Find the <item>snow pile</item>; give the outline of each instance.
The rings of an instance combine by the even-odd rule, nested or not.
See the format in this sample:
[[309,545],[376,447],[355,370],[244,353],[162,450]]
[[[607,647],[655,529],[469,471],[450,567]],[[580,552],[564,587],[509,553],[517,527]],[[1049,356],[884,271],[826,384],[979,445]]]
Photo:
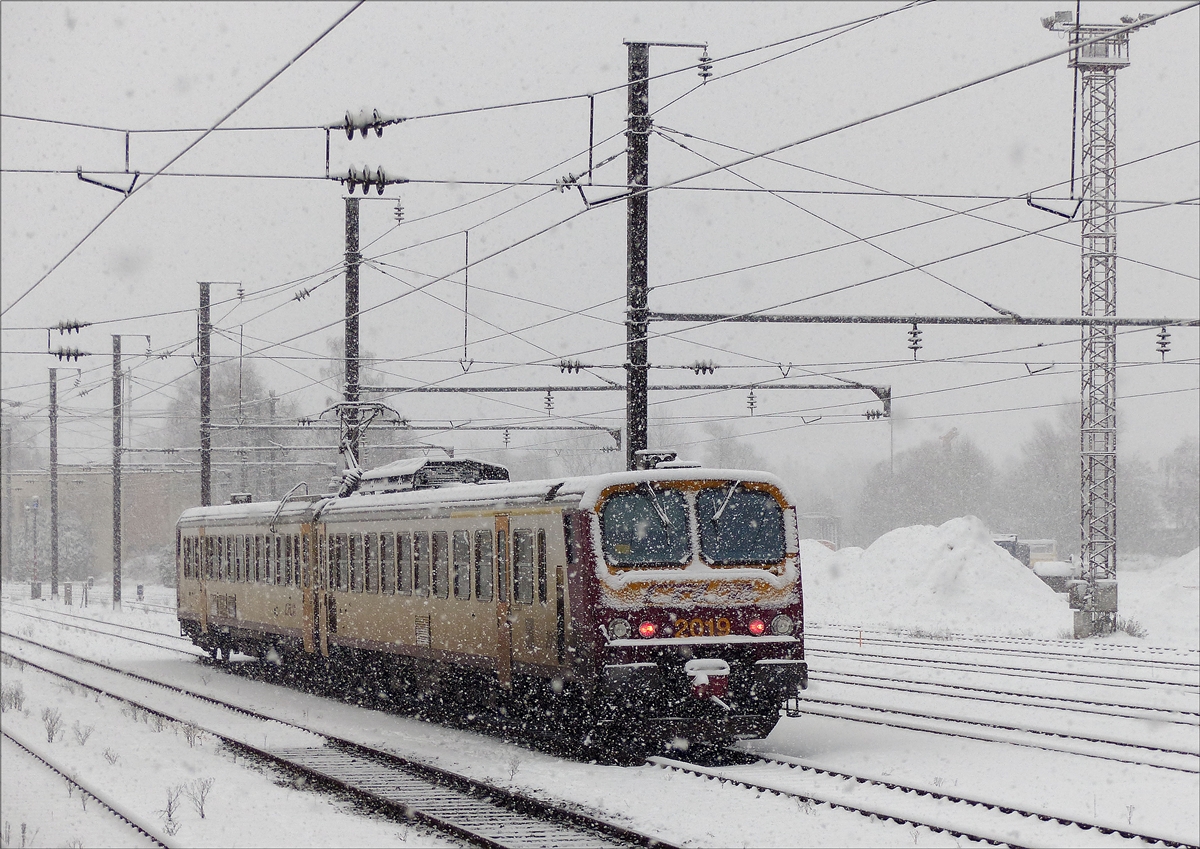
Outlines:
[[1120,618],[1138,622],[1146,631],[1145,642],[1152,645],[1164,645],[1200,650],[1200,547],[1179,558],[1150,570],[1136,571],[1123,570],[1118,556],[1118,605]]
[[1064,597],[1055,593],[1029,569],[993,543],[989,531],[979,519],[969,516],[948,521],[939,527],[917,526],[897,529],[879,538],[868,549],[847,548],[834,552],[814,540],[801,541],[802,573],[806,620],[814,624],[913,629],[928,631],[1060,638],[1072,630],[1072,616]]

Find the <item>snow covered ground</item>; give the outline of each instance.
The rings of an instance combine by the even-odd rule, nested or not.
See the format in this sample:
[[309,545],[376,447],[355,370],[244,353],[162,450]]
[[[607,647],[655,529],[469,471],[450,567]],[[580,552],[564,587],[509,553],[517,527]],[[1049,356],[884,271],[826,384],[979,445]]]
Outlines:
[[[652,767],[626,768],[567,762],[495,739],[355,707],[227,674],[163,650],[34,622],[5,606],[4,630],[33,635],[123,666],[285,715],[518,789],[568,801],[689,846],[961,845],[949,835],[888,824],[853,814],[677,776]],[[183,728],[134,717],[122,705],[5,665],[0,672],[5,687],[21,680],[26,710],[4,712],[3,726],[71,764],[81,778],[105,789],[119,789],[162,827],[168,789],[214,779],[204,820],[186,795],[181,797],[173,846],[448,845],[445,837],[369,815],[342,799],[296,787],[201,737],[190,743]],[[1036,810],[1119,824],[1196,843],[1197,776],[1140,766],[1097,762],[1078,756],[809,716],[785,720],[760,747],[822,766]],[[834,552],[813,541],[802,542],[807,618],[810,624],[1060,639],[1072,623],[1065,600],[995,545],[979,521],[967,516],[935,527],[903,528],[886,535],[868,548]],[[134,846],[145,842],[65,786],[15,747],[5,742],[0,763],[0,834],[6,845],[21,846],[21,823],[29,846]],[[1120,613],[1147,629],[1144,639],[1121,634],[1112,640],[1200,650],[1200,550],[1157,566],[1144,560],[1120,577]],[[172,615],[130,604],[117,614],[96,599],[86,613],[99,619],[177,633]],[[64,720],[61,736],[48,745],[41,711],[59,709]],[[28,604],[28,585],[5,585],[3,597]],[[173,590],[147,586],[148,602],[173,600]],[[51,610],[49,599],[31,604]]]

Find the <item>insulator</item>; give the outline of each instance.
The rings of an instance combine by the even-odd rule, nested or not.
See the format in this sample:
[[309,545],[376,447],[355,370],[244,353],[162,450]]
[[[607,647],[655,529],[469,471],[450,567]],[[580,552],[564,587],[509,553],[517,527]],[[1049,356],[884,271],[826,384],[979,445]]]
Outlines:
[[381,138],[383,134],[383,123],[377,110],[373,110],[373,126],[376,132],[376,136]]
[[712,75],[712,65],[711,60],[705,48],[702,54],[698,68],[699,75],[705,84]]
[[506,450],[509,446],[510,440],[510,433],[508,427],[504,430],[503,439]]
[[544,406],[547,412],[548,417],[550,415],[554,407],[554,402],[550,390],[547,390],[545,399],[544,400]]
[[349,112],[347,112],[345,119],[345,129],[348,140],[353,140],[354,126]]
[[1157,348],[1164,362],[1166,354],[1170,349],[1170,334],[1164,325],[1157,334]]
[[922,346],[921,341],[922,330],[921,332],[915,322],[908,334],[909,343],[908,347],[913,351],[914,361],[917,357],[917,353]]
[[369,128],[368,124],[363,124],[360,128],[360,137],[365,138],[368,132]]
[[386,184],[386,180],[383,168],[379,166],[376,177],[376,187],[378,195],[382,195]]
[[306,288],[301,288],[294,296],[294,300],[301,301],[307,297],[311,294],[310,290]]
[[400,200],[398,198],[396,204],[394,211],[394,216],[397,223],[401,223],[404,219],[404,209]]
[[89,322],[69,321],[61,321],[54,327],[59,331],[60,335],[78,332],[84,327],[89,326]]
[[754,411],[757,405],[756,397],[752,388],[748,394],[747,405],[751,415],[754,415]]

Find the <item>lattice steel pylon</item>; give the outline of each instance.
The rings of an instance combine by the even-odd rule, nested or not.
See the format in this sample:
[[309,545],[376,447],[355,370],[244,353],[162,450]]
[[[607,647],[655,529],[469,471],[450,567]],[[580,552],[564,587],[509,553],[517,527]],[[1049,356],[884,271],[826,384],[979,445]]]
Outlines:
[[[1082,316],[1116,316],[1116,72],[1129,64],[1129,35],[1133,18],[1117,25],[1086,25],[1074,22],[1070,11],[1042,20],[1047,29],[1065,31],[1080,48],[1069,54],[1069,64],[1079,75],[1081,84],[1081,186]],[[1117,578],[1116,533],[1117,514],[1116,393],[1116,327],[1112,325],[1084,325],[1081,337],[1081,579],[1072,583],[1070,597],[1076,637],[1113,632],[1117,623]]]

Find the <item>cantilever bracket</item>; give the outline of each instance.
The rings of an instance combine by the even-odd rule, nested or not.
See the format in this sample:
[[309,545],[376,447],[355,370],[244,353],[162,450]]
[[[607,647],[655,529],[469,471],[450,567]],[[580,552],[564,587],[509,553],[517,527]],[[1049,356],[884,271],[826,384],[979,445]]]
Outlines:
[[133,179],[128,189],[110,185],[84,176],[81,167],[77,167],[77,176],[79,180],[111,190],[121,193],[127,197],[132,193],[140,176],[140,172],[134,172]]
[[1034,202],[1031,195],[1027,194],[1026,196],[1027,204],[1031,207],[1043,211],[1051,213],[1069,220],[1074,219],[1077,214],[1083,202],[1082,198],[1078,199],[1075,209],[1069,215],[1063,212],[1039,204]]

